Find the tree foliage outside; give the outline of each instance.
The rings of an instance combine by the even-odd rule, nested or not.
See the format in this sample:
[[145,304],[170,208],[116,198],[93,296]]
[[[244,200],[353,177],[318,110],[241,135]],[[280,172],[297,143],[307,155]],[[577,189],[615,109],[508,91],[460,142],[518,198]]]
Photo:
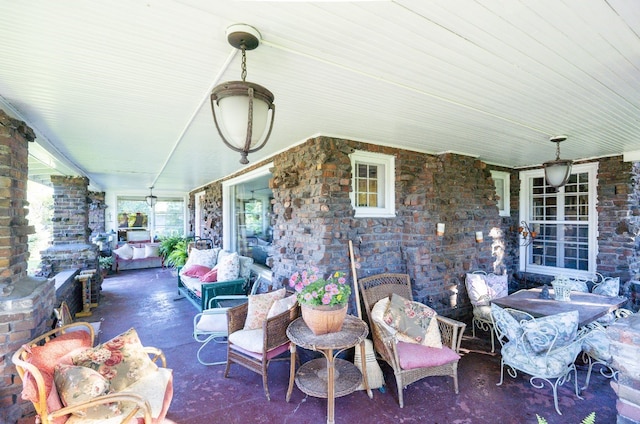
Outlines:
[[30,225],[34,226],[35,230],[34,234],[29,235],[28,241],[29,257],[27,271],[29,275],[34,275],[38,270],[41,260],[40,252],[48,248],[52,239],[53,195],[53,189],[38,183],[31,181],[27,181],[27,201],[29,202],[27,218]]

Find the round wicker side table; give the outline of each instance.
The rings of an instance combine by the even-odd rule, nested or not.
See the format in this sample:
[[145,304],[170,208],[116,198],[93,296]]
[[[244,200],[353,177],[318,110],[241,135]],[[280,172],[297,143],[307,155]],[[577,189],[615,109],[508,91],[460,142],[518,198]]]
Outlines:
[[[354,392],[363,380],[369,397],[373,397],[366,378],[366,370],[364,340],[368,333],[368,328],[365,322],[356,317],[348,315],[343,324],[341,331],[315,336],[300,317],[290,324],[287,330],[287,334],[290,340],[291,360],[291,368],[289,386],[286,398],[287,403],[292,393],[294,380],[299,389],[307,395],[322,398],[327,398],[327,424],[334,424],[334,405],[335,397],[340,397]],[[296,373],[295,366],[296,346],[321,352],[325,358],[314,359],[302,365]],[[363,373],[352,363],[335,357],[341,352],[356,345],[360,345]]]

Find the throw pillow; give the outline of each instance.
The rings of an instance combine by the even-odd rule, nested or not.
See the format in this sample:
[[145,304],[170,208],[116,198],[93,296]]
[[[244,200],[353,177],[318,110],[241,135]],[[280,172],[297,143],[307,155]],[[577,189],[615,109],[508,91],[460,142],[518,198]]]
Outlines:
[[226,256],[219,258],[218,262],[216,266],[217,270],[217,281],[228,281],[238,279],[239,273],[239,255],[235,252]]
[[[90,368],[80,366],[66,365],[58,365],[55,370],[54,379],[59,396],[64,406],[72,406],[88,402],[98,397],[109,394],[110,390],[110,383],[106,378],[96,371]],[[105,419],[116,416],[121,415],[121,408],[119,402],[111,402],[113,403],[98,405],[73,414],[87,418],[92,417]]]
[[508,277],[506,274],[500,275],[496,275],[490,272],[485,278],[491,300],[508,296]]
[[385,323],[398,331],[398,339],[431,347],[441,348],[442,346],[440,334],[436,316],[436,311],[423,304],[406,299],[394,293],[391,298],[383,317]]
[[465,283],[470,301],[473,306],[488,306],[491,299],[488,286],[485,279],[486,274],[468,273],[466,275]]
[[619,277],[611,278],[610,276],[609,278],[605,278],[603,282],[594,287],[592,293],[611,297],[615,297],[619,295],[620,279]]
[[207,249],[195,249],[195,248],[190,251],[188,256],[187,261],[184,266],[185,268],[194,265],[202,265],[207,267],[211,269],[216,265],[217,261],[218,253],[220,250],[219,248]]
[[129,260],[133,258],[133,251],[132,247],[128,244],[125,244],[120,247],[114,250],[114,251],[120,258],[124,259]]
[[159,244],[157,243],[149,243],[144,246],[145,250],[145,256],[146,258],[153,257],[159,257]]
[[215,282],[217,281],[218,269],[214,268],[202,276],[200,277],[200,281],[203,282]]
[[[89,333],[84,331],[78,331],[76,332],[68,332],[60,335],[41,346],[33,346],[29,348],[30,354],[27,361],[36,367],[42,374],[45,386],[45,396],[49,396],[53,382],[53,378],[55,367],[60,363],[71,363],[71,359],[66,356],[71,352],[75,352],[92,347],[92,341]],[[38,402],[38,391],[35,379],[29,374],[24,377],[22,395],[23,399],[34,402]]]
[[244,328],[244,330],[261,328],[264,322],[266,321],[268,313],[273,303],[278,300],[284,298],[285,294],[285,288],[280,289],[275,291],[262,294],[248,296],[248,310]]
[[244,256],[239,256],[239,275],[238,273],[239,278],[244,278],[242,279],[248,280],[250,277],[251,270],[251,266],[254,262],[253,258],[248,257]]
[[267,315],[267,319],[278,315],[290,309],[297,301],[296,295],[294,294],[279,300],[276,300],[271,307]]
[[578,326],[578,319],[579,315],[578,311],[571,311],[538,318],[521,323],[526,339],[533,350],[538,353],[544,352],[550,349],[555,349],[563,347],[571,343],[576,337]]
[[181,275],[190,277],[199,278],[203,277],[205,275],[209,272],[211,271],[211,269],[205,266],[201,265],[193,265],[187,268],[183,268]]
[[132,328],[120,335],[94,348],[86,350],[72,358],[73,364],[92,368],[109,380],[113,391],[120,391],[149,373],[157,370],[156,364],[152,362],[147,353],[143,352],[143,347],[135,330]]
[[523,331],[520,322],[510,313],[494,303],[491,303],[491,313],[494,323],[502,334],[506,335],[509,340],[516,340],[522,335]]
[[145,248],[143,247],[135,247],[134,245],[133,250],[132,260],[133,259],[143,259],[146,257],[145,252]]

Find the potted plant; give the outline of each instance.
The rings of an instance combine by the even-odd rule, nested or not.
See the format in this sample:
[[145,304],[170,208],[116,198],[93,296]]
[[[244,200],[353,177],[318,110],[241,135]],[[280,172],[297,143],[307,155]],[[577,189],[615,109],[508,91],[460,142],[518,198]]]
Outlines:
[[99,264],[102,271],[103,278],[109,273],[111,272],[114,261],[114,260],[113,256],[102,256],[97,260],[99,260]]
[[289,284],[297,293],[297,300],[300,305],[303,319],[312,332],[317,335],[340,331],[343,322],[346,317],[351,288],[346,279],[344,273],[338,271],[331,273],[329,278],[321,278],[318,274],[318,268],[314,267],[294,274],[289,278]]

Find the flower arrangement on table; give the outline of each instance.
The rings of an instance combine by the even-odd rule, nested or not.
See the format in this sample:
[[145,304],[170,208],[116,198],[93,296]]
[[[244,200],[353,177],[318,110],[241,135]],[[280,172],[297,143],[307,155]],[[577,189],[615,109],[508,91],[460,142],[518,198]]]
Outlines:
[[339,271],[333,272],[327,279],[321,278],[318,274],[320,270],[316,267],[312,267],[306,270],[292,274],[289,280],[289,285],[296,291],[298,302],[302,305],[318,306],[323,305],[327,305],[331,306],[347,304],[351,293],[351,288],[345,277],[345,273]]
[[343,272],[332,272],[327,279],[320,277],[318,268],[312,266],[310,269],[294,273],[289,280],[289,284],[297,293],[297,299],[301,307],[302,318],[312,332],[316,335],[320,335],[340,331],[346,316],[351,289]]

